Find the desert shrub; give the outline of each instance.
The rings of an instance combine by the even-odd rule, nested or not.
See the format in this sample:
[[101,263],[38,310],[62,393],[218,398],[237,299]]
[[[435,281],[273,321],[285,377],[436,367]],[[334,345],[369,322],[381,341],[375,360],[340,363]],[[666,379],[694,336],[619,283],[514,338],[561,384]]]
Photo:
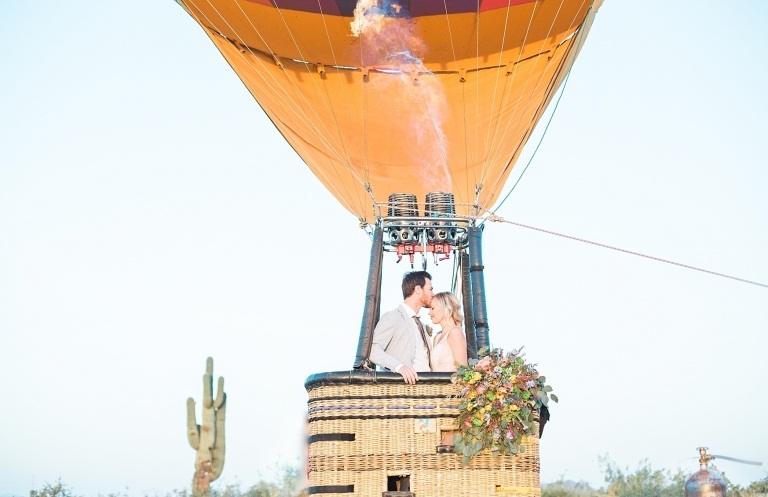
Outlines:
[[76,497],[70,488],[62,483],[60,479],[53,483],[45,483],[41,489],[37,490],[30,490],[30,497]]
[[607,456],[602,456],[600,460],[605,480],[608,485],[605,491],[606,497],[679,497],[683,495],[685,483],[688,477],[680,469],[673,473],[667,470],[653,470],[648,461],[644,460],[640,462],[636,471],[631,473],[626,470],[622,470],[608,459]]
[[744,493],[744,497],[768,497],[768,475],[764,479],[757,481],[753,482],[745,489]]
[[542,486],[542,497],[603,497],[605,494],[600,490],[596,490],[590,487],[590,485],[585,482],[564,481],[562,478],[556,482],[547,484]]

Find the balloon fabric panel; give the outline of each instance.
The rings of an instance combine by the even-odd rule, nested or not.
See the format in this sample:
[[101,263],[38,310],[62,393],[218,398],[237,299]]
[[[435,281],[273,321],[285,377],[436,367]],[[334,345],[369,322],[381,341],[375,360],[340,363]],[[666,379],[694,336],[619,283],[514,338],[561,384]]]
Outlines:
[[[273,2],[222,0],[185,0],[189,13],[197,20],[279,130],[330,193],[362,222],[373,222],[379,212],[376,207],[394,193],[415,193],[420,201],[431,191],[453,192],[459,216],[481,217],[499,198],[516,159],[575,58],[594,15],[590,2],[578,0],[513,2],[510,7],[491,8],[499,3],[448,2],[449,13],[414,16],[400,6],[383,9],[377,4],[370,19],[330,14],[334,3],[337,12],[349,12],[349,2],[319,2],[323,13],[273,7],[277,4],[296,7],[317,2]],[[406,4],[414,12],[428,12],[424,2]],[[471,3],[476,8],[468,13],[465,6]]]

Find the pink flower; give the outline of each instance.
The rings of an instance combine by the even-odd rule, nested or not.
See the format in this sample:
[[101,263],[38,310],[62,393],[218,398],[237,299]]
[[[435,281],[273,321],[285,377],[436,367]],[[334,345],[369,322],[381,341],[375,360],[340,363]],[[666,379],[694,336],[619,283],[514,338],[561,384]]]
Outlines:
[[491,367],[492,360],[490,356],[486,356],[481,359],[478,362],[475,366],[475,369],[479,371],[489,371]]
[[477,394],[482,395],[486,393],[488,389],[487,385],[481,384],[476,387]]

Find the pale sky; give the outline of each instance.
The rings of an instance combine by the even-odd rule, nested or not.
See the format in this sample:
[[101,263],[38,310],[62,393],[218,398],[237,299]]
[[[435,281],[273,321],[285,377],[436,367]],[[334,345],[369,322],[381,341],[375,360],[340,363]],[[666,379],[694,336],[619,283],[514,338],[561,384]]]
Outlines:
[[[173,0],[34,2],[0,2],[0,354],[0,496],[20,495],[60,478],[79,495],[163,493],[190,485],[195,454],[186,441],[185,398],[200,400],[205,358],[212,355],[228,395],[226,463],[220,482],[248,485],[273,476],[277,464],[299,464],[306,409],[305,378],[314,373],[350,369],[356,352],[371,244],[353,216],[342,209],[286,144],[199,27]],[[662,4],[607,0],[599,13],[542,145],[520,184],[497,213],[508,220],[768,284],[768,97],[766,82],[768,3],[679,0]],[[768,463],[768,360],[768,288],[747,284],[505,224],[487,224],[483,249],[491,343],[506,348],[523,346],[560,398],[541,442],[541,481],[567,478],[602,485],[599,454],[632,471],[646,457],[654,467],[696,472],[696,446],[708,445],[713,453]],[[383,309],[397,305],[400,274],[410,268],[386,258]],[[719,468],[743,485],[765,477],[767,469],[721,461]],[[431,267],[438,291],[450,287],[450,263]],[[517,170],[519,174],[537,142],[533,140]]]

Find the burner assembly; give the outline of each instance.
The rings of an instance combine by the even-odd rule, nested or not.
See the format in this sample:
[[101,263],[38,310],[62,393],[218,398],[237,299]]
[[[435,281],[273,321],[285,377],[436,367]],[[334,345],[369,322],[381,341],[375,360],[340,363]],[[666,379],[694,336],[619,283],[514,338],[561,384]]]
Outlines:
[[453,193],[432,192],[426,195],[424,216],[434,218],[437,226],[426,229],[427,238],[429,243],[446,243],[451,244],[456,240],[457,230],[455,221],[438,221],[439,218],[455,218],[455,204]]
[[[416,195],[401,193],[396,193],[389,196],[388,203],[388,218],[405,218],[406,220],[400,222],[390,222],[388,231],[389,237],[389,244],[393,246],[418,244],[420,231],[417,228],[417,224],[415,220],[419,215],[417,199]],[[407,220],[410,218],[414,221]]]
[[466,230],[470,219],[456,217],[455,199],[453,193],[437,192],[429,192],[425,198],[423,215],[420,215],[419,207],[416,195],[407,193],[394,193],[389,196],[387,204],[387,216],[382,218],[382,224],[386,237],[385,250],[396,251],[398,255],[397,262],[401,260],[404,255],[408,255],[413,268],[414,257],[417,252],[423,253],[423,265],[426,269],[426,253],[433,253],[434,264],[449,259],[451,250],[463,248],[466,238]]

